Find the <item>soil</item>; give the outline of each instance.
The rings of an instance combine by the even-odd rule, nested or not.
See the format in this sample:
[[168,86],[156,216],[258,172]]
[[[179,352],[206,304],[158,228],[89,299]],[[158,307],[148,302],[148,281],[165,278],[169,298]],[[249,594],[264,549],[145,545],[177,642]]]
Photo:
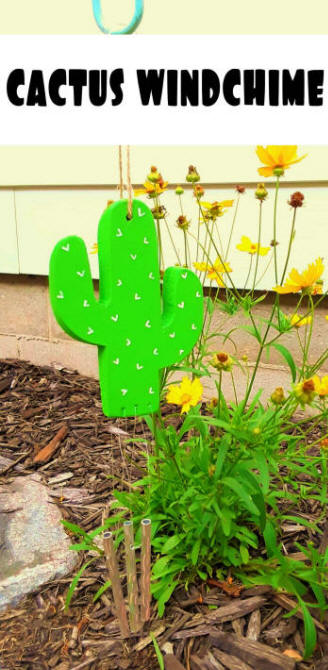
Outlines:
[[[23,668],[27,670],[78,670],[86,667],[92,670],[158,670],[159,666],[149,631],[153,632],[163,653],[166,670],[220,670],[293,669],[296,660],[282,652],[303,654],[304,628],[301,614],[286,619],[282,616],[295,605],[292,596],[275,593],[267,586],[244,589],[219,583],[193,585],[188,592],[181,588],[173,594],[163,620],[158,620],[154,606],[151,620],[140,633],[127,640],[122,640],[112,606],[111,592],[107,590],[95,604],[92,597],[107,579],[105,564],[101,559],[85,570],[73,596],[69,610],[65,612],[65,599],[72,575],[44,586],[20,602],[18,607],[0,615],[0,667],[4,670]],[[142,438],[149,438],[148,428],[142,419],[108,419],[102,415],[98,382],[68,370],[34,366],[21,361],[2,361],[0,367],[0,455],[11,460],[0,476],[0,486],[16,477],[38,471],[52,492],[53,503],[59,506],[63,517],[88,531],[101,525],[102,515],[112,499],[113,487],[122,487],[140,477]],[[315,609],[318,644],[313,659],[296,663],[298,669],[328,670],[328,616],[321,622]],[[285,551],[295,553],[294,540],[308,538],[323,550],[328,545],[328,526],[318,538],[310,530],[290,523],[284,530]],[[315,503],[303,510],[303,518],[316,519],[320,511]],[[34,463],[35,458],[46,447],[48,459]],[[168,419],[178,426],[180,418],[173,413]],[[320,426],[308,437],[317,439]],[[165,407],[166,416],[172,412],[172,408]],[[81,555],[81,565],[86,559]]]

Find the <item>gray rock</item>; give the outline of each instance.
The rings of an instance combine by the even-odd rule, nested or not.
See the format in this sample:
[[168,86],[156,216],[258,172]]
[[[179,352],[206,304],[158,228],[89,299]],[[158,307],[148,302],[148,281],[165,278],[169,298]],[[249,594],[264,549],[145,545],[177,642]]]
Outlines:
[[47,488],[41,483],[41,479],[38,473],[23,477],[17,477],[11,484],[2,486],[0,490],[0,612],[8,607],[16,605],[23,596],[33,591],[45,583],[67,575],[74,567],[79,559],[75,552],[69,551],[70,541],[60,521],[62,517],[57,506],[52,502]]

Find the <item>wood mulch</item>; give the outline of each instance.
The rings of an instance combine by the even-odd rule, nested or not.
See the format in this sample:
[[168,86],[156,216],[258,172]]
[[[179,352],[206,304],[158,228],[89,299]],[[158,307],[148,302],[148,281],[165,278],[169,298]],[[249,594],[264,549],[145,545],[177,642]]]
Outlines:
[[[27,670],[79,670],[85,668],[92,670],[154,670],[159,668],[149,631],[153,631],[164,656],[165,670],[290,670],[294,668],[328,670],[328,617],[322,622],[317,619],[318,644],[313,660],[296,662],[295,654],[303,655],[304,629],[301,615],[285,619],[283,615],[294,607],[294,598],[284,594],[277,594],[266,586],[249,589],[223,588],[221,583],[196,584],[187,592],[182,588],[177,589],[170,601],[164,619],[158,620],[154,608],[152,619],[142,632],[128,640],[122,640],[112,607],[111,594],[109,590],[94,604],[93,596],[107,578],[104,564],[101,559],[85,571],[75,592],[68,613],[63,608],[71,576],[44,586],[21,602],[17,608],[0,614],[0,668],[4,670],[23,668]],[[39,472],[51,491],[54,503],[60,507],[63,517],[89,530],[100,525],[104,508],[111,502],[113,487],[123,487],[140,476],[142,437],[149,438],[148,430],[143,420],[109,419],[102,414],[97,382],[68,370],[34,366],[20,361],[5,361],[0,364],[0,486],[14,477]],[[293,552],[294,541],[307,534],[316,544],[328,542],[328,528],[321,539],[314,537],[309,529],[287,523],[284,532],[285,552]],[[307,511],[310,518],[316,518],[316,508]],[[179,418],[172,416],[172,422],[179,422]]]

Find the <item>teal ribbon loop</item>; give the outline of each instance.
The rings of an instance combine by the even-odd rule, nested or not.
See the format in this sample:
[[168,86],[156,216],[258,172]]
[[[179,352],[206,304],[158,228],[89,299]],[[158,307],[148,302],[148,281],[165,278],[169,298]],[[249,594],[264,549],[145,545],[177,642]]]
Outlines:
[[103,22],[102,13],[101,0],[92,0],[93,9],[94,17],[99,28],[103,33],[108,34],[132,34],[136,30],[140,23],[142,19],[144,10],[144,0],[135,0],[135,8],[134,15],[130,23],[126,27],[121,30],[117,31],[111,31],[105,27]]

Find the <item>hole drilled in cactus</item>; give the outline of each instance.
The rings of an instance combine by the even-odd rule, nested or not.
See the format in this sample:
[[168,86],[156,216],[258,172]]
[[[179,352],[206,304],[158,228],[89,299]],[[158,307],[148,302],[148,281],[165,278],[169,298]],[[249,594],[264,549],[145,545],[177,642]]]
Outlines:
[[131,217],[128,213],[126,216],[126,218],[128,221],[132,220],[133,216],[131,214]]

